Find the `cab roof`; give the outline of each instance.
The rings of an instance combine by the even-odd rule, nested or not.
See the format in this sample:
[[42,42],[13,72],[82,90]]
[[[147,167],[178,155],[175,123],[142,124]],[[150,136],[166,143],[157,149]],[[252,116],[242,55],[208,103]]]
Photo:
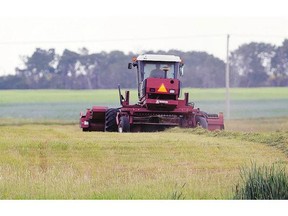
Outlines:
[[181,62],[181,61],[180,57],[173,55],[165,55],[149,54],[142,54],[144,55],[139,55],[137,58],[137,60],[144,61],[154,61],[171,62]]

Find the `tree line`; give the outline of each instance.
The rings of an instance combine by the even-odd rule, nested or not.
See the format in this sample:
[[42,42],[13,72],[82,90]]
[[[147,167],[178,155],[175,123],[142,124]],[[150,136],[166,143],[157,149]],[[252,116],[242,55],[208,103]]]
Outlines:
[[[66,49],[63,51],[62,55],[57,54],[55,49],[46,49],[37,48],[31,56],[27,56],[23,58],[24,68],[15,68],[15,75],[4,76],[0,77],[0,89],[95,89],[116,88],[119,83],[124,88],[136,88],[136,74],[135,70],[127,70],[127,64],[137,54],[131,52],[126,54],[121,51],[103,52],[90,54],[88,48],[83,48],[76,52]],[[253,42],[241,45],[239,48],[230,53],[230,85],[233,87],[243,87],[288,86],[288,41],[286,38],[280,47],[266,43],[259,43]],[[184,60],[185,66],[185,74],[181,79],[182,87],[207,88],[216,88],[225,86],[225,71],[226,65],[224,61],[206,52],[197,52],[195,51],[185,52],[178,50],[171,50],[167,51],[147,51],[144,53],[167,54],[172,54],[180,56]]]

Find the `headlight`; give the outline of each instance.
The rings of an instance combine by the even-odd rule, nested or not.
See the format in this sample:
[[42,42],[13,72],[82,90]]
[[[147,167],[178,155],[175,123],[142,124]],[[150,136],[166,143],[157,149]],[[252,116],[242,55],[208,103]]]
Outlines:
[[170,89],[169,92],[171,94],[175,94],[175,90],[174,89]]

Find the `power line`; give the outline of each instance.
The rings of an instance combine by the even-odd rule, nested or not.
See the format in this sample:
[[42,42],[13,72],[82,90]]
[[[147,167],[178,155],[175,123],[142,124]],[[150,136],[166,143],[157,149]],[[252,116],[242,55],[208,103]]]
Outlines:
[[226,115],[227,119],[230,119],[230,80],[229,76],[230,78],[229,61],[229,40],[230,36],[228,33],[227,37],[226,52],[226,64],[225,79],[226,95],[225,99],[226,101]]
[[[136,41],[141,41],[162,40],[168,40],[179,39],[200,38],[223,38],[223,39],[228,35],[224,34],[194,34],[196,35],[176,36],[166,36],[139,38],[134,37],[128,38],[122,38],[102,39],[80,40],[64,40],[66,41],[61,40],[41,41],[6,41],[0,42],[0,45],[21,45],[42,44],[66,44],[87,43],[100,43],[115,42]],[[276,38],[274,37],[283,38],[288,38],[288,35],[270,34],[230,34],[230,37],[237,38],[261,37],[262,38]]]
[[72,41],[67,40],[63,41],[59,40],[43,41],[8,41],[0,42],[0,45],[22,45],[28,44],[26,45],[33,44],[49,44],[54,43],[58,44],[77,43],[94,43],[113,42],[133,41],[147,41],[152,40],[179,39],[183,39],[188,38],[186,39],[193,38],[206,38],[211,37],[209,38],[216,37],[223,37],[226,35],[224,34],[201,34],[197,35],[177,36],[162,36],[158,37],[140,38],[134,38],[136,37],[129,38],[125,38],[115,39],[117,38],[111,39],[101,39],[81,40],[70,40]]
[[270,34],[264,34],[266,35],[262,34],[229,34],[234,37],[239,37],[237,38],[242,37],[260,37],[273,38],[277,37],[282,38],[288,37],[288,34],[286,35]]

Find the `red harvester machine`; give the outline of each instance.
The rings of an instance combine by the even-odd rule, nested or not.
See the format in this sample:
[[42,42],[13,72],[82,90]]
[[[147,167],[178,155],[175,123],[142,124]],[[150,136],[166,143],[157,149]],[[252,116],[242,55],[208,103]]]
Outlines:
[[131,132],[150,131],[159,131],[169,127],[175,127],[192,128],[200,126],[209,130],[220,130],[224,129],[224,124],[223,113],[215,114],[208,114],[193,106],[195,105],[189,102],[189,94],[184,92],[184,99],[179,99],[180,91],[180,80],[176,78],[183,75],[184,65],[179,56],[169,55],[162,55],[146,54],[133,58],[133,62],[128,64],[128,69],[137,68],[138,92],[139,103],[133,105],[129,104],[129,91],[125,91],[125,99],[121,94],[120,86],[118,86],[121,108],[111,108],[100,106],[93,106],[92,109],[88,109],[85,115],[81,114],[80,121],[80,127],[85,131]]

